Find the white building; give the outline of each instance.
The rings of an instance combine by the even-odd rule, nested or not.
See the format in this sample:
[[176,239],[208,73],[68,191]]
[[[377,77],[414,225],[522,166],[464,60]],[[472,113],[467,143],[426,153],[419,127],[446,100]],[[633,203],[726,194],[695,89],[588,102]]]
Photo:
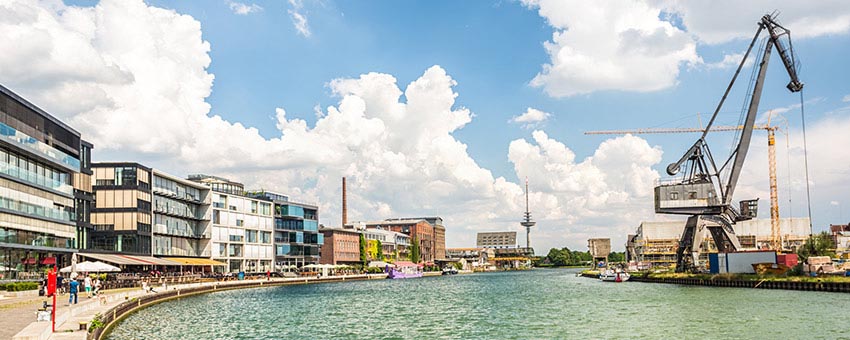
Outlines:
[[275,257],[273,240],[274,224],[274,218],[271,202],[245,196],[244,188],[241,183],[232,182],[226,179],[207,175],[192,175],[189,179],[210,186],[212,190],[212,242],[211,256],[215,260],[227,263],[226,271],[233,272],[262,273],[272,269]]

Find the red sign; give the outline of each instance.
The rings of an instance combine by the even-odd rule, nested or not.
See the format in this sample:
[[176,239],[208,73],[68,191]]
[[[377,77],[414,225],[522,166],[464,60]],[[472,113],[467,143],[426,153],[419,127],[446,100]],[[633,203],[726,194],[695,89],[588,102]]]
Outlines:
[[55,269],[54,267],[54,269],[49,272],[48,271],[47,284],[47,293],[46,291],[47,296],[51,296],[55,294],[57,282],[57,273]]

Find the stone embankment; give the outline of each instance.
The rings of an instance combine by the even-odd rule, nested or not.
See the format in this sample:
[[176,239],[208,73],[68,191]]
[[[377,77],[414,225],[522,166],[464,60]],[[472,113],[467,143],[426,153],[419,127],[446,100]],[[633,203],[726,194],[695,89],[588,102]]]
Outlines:
[[803,281],[781,280],[739,280],[691,278],[662,278],[644,277],[635,275],[630,278],[630,281],[673,284],[725,287],[750,288],[759,289],[774,289],[829,292],[842,292],[846,293],[850,292],[850,282],[823,282]]

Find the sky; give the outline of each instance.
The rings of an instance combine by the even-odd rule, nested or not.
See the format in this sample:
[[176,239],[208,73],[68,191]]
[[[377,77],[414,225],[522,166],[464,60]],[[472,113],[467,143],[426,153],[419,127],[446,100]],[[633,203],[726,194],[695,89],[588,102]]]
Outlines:
[[[611,237],[614,250],[623,250],[626,237],[643,221],[680,219],[684,217],[653,214],[652,188],[657,180],[666,178],[665,167],[678,159],[697,138],[694,134],[583,135],[584,131],[705,126],[765,13],[777,11],[779,20],[790,32],[805,89],[802,97],[785,89],[789,78],[775,54],[769,65],[757,122],[778,124],[777,158],[781,217],[807,217],[801,99],[805,110],[809,178],[814,231],[850,220],[850,166],[850,81],[850,5],[843,1],[593,1],[530,0],[514,1],[282,1],[0,0],[0,46],[15,46],[0,53],[0,83],[78,129],[95,146],[94,161],[135,161],[181,176],[196,173],[214,174],[320,205],[320,224],[338,227],[341,218],[340,177],[348,177],[349,220],[373,220],[409,216],[443,216],[449,247],[473,247],[477,231],[521,230],[524,180],[528,177],[530,210],[537,223],[530,235],[538,255],[553,247],[586,250],[589,237]],[[769,218],[766,132],[757,130],[734,199],[760,198],[760,218]],[[748,62],[716,120],[719,125],[736,125],[743,109],[754,62]],[[727,158],[734,134],[717,133],[707,140],[717,158]]]

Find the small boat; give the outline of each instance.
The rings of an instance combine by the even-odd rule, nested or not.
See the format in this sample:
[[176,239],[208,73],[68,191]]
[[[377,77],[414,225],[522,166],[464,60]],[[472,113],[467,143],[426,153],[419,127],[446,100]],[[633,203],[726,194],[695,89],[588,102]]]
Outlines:
[[621,270],[615,270],[609,269],[604,271],[599,274],[599,278],[601,281],[616,282],[621,282],[628,281],[630,277],[629,273]]
[[395,267],[391,267],[387,266],[385,270],[388,279],[399,279],[414,278],[418,278],[423,276],[422,265],[413,263],[408,261],[399,261],[395,263]]
[[458,274],[458,270],[456,268],[452,267],[446,267],[442,269],[442,275],[454,275]]

